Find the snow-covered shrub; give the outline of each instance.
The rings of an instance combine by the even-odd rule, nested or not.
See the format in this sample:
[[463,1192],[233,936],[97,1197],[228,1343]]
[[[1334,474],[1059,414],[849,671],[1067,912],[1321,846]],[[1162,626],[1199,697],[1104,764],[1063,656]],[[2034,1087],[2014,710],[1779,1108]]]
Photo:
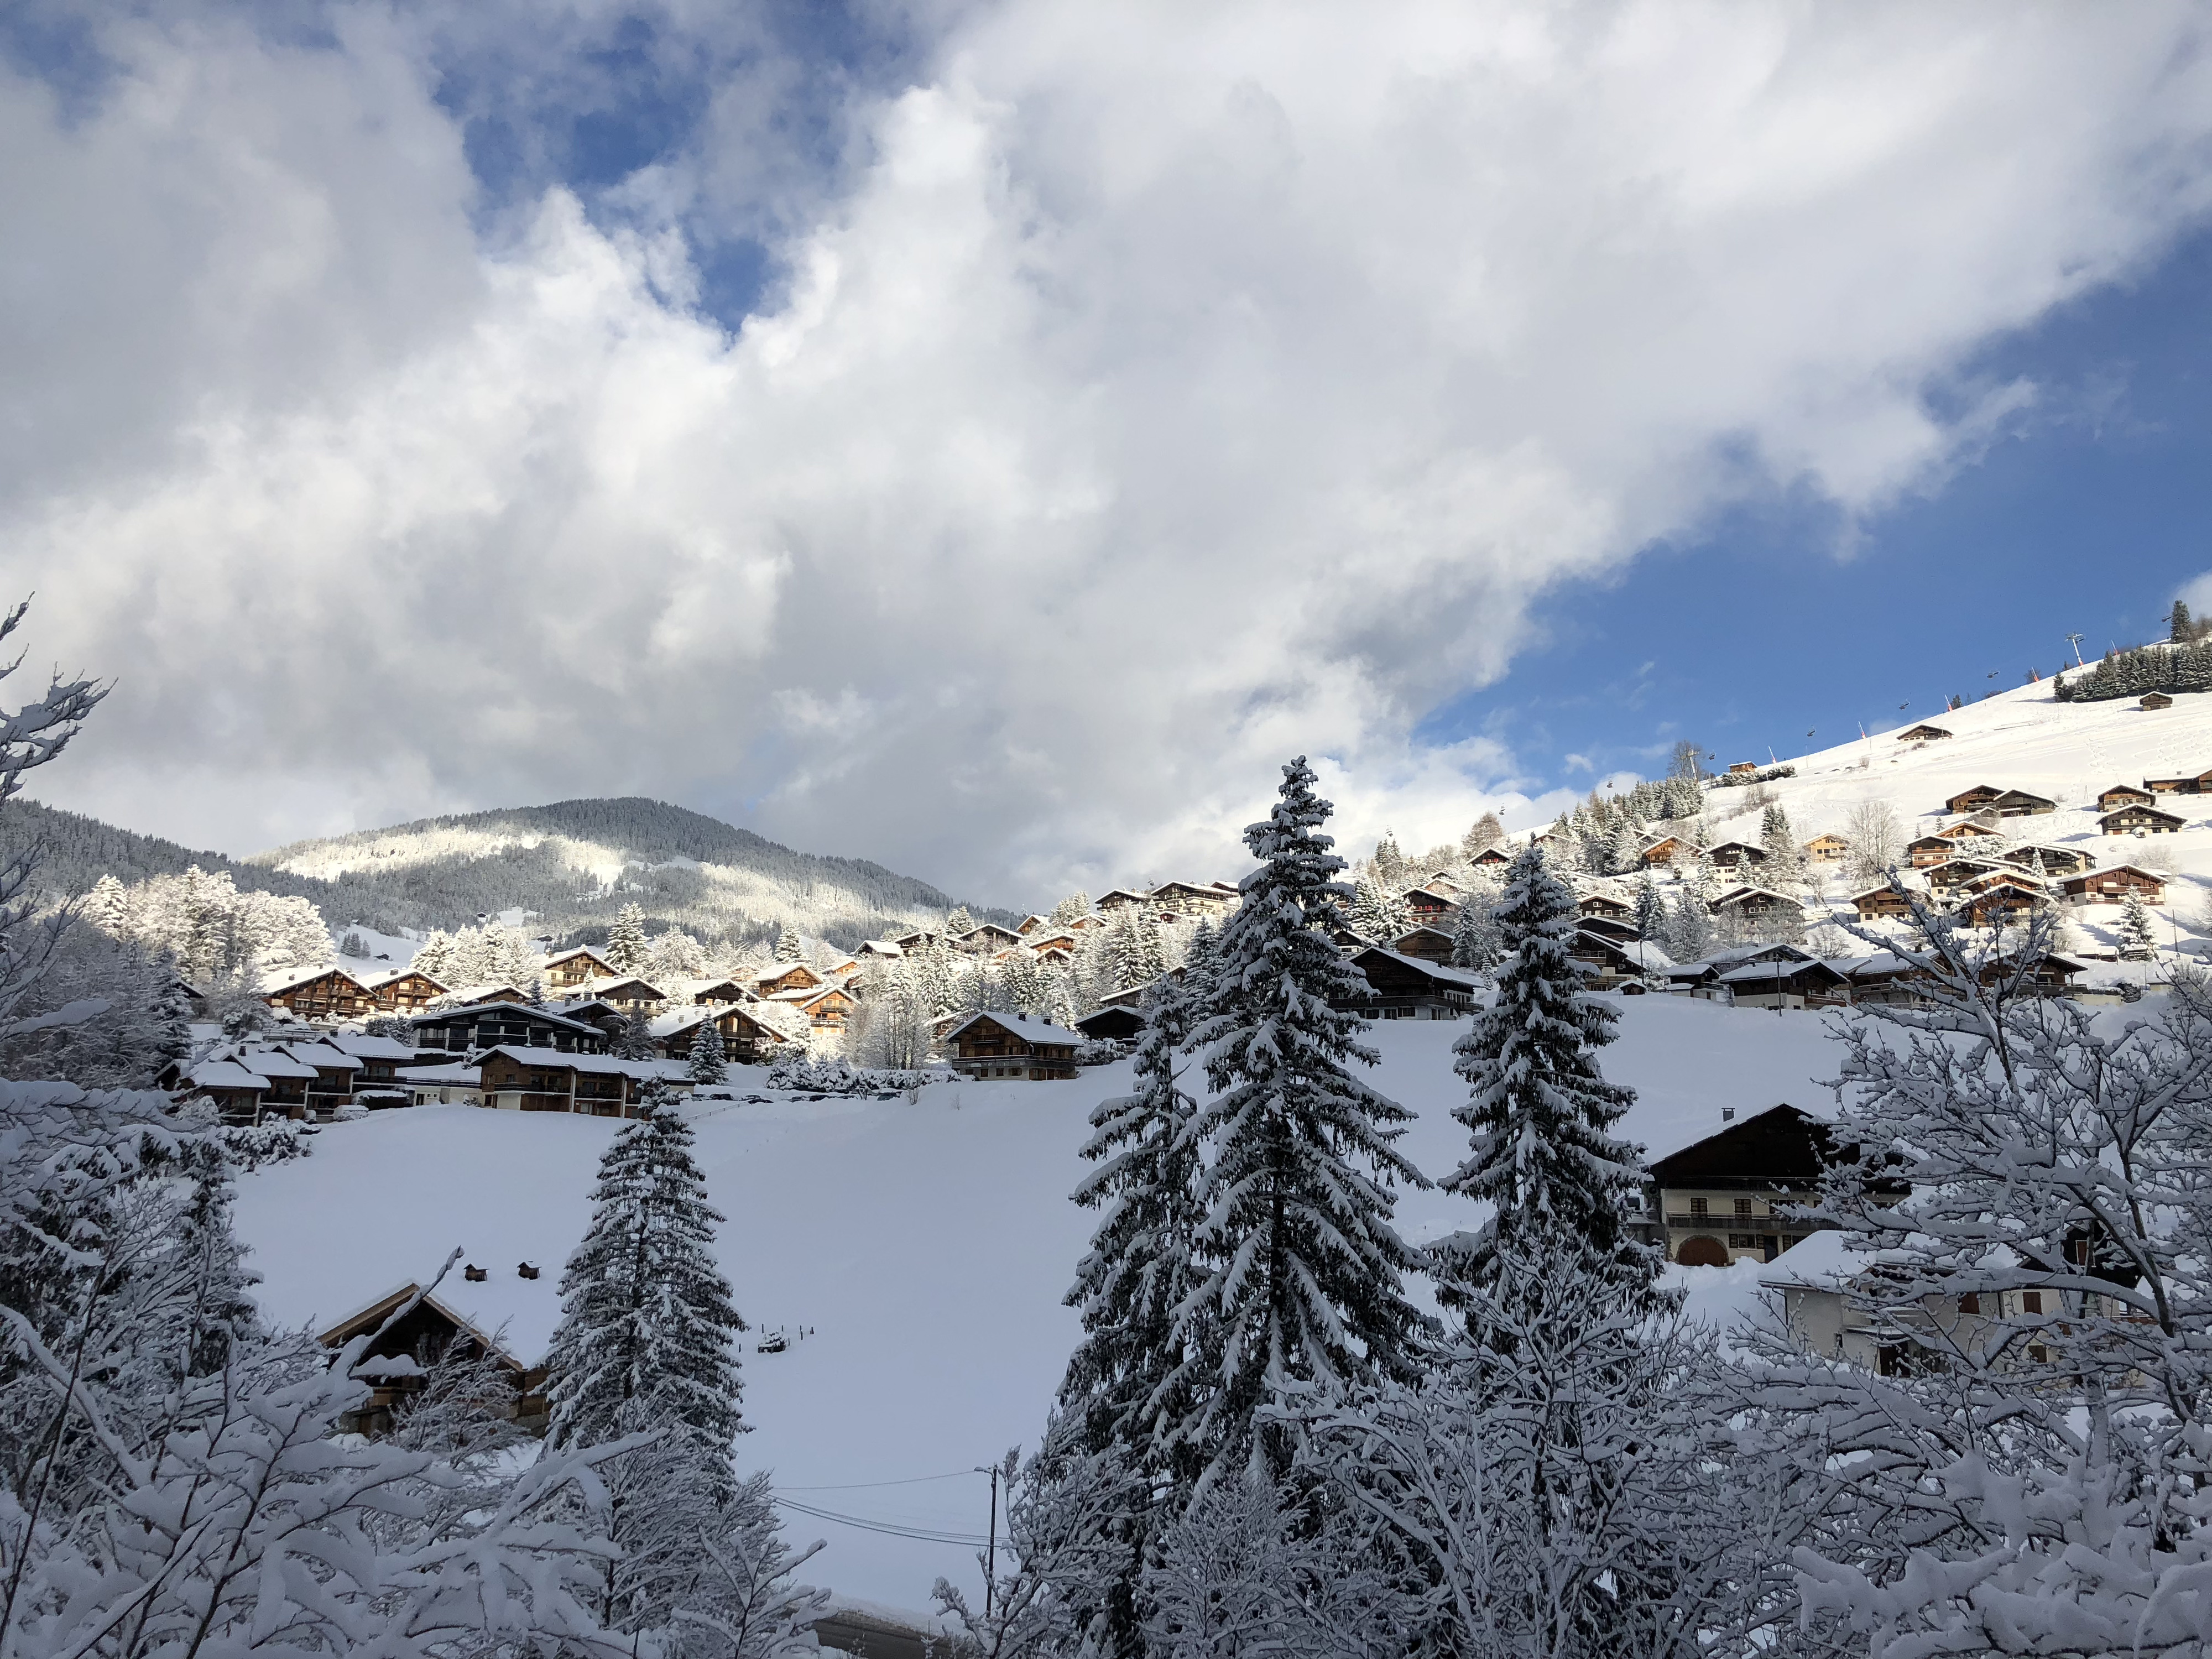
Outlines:
[[811,1094],[873,1094],[906,1091],[946,1079],[952,1073],[941,1068],[902,1069],[859,1067],[841,1058],[809,1058],[777,1061],[768,1072],[767,1085],[770,1089]]
[[1121,1041],[1109,1039],[1091,1039],[1077,1046],[1074,1054],[1074,1062],[1078,1066],[1087,1067],[1111,1064],[1130,1053],[1130,1045]]
[[317,1127],[313,1124],[276,1117],[254,1125],[224,1125],[219,1132],[225,1152],[234,1170],[248,1173],[266,1164],[284,1163],[310,1156]]

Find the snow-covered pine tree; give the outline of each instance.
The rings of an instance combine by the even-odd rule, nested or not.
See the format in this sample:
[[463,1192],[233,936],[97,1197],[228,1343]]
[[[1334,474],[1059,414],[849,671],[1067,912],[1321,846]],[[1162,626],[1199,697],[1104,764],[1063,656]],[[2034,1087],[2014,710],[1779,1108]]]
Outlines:
[[1453,966],[1477,972],[1486,972],[1493,969],[1504,952],[1502,935],[1492,914],[1492,895],[1486,891],[1471,892],[1458,908],[1455,918],[1451,958]]
[[1686,963],[1702,960],[1713,946],[1716,932],[1706,889],[1702,863],[1693,866],[1673,905],[1663,938],[1664,947],[1674,962]]
[[453,945],[451,936],[442,930],[432,930],[416,949],[410,964],[415,969],[449,987],[455,985],[453,963]]
[[1778,803],[1766,807],[1762,816],[1761,842],[1768,861],[1762,876],[1762,884],[1785,890],[1805,880],[1805,856],[1785,809]]
[[2156,954],[2157,933],[2154,918],[2138,894],[2130,891],[2125,898],[2117,931],[2120,953],[2124,959],[2149,960]]
[[1403,902],[1395,893],[1387,889],[1372,871],[1358,876],[1345,915],[1347,924],[1361,937],[1387,946],[1408,931]]
[[958,905],[947,914],[943,932],[948,939],[957,939],[972,930],[976,925],[966,905]]
[[1640,854],[1645,837],[1644,827],[1627,811],[1622,810],[1618,814],[1608,838],[1607,871],[1613,874],[1629,874],[1640,868]]
[[1386,828],[1376,844],[1370,866],[1378,886],[1386,893],[1395,894],[1406,885],[1407,870],[1406,860],[1392,830]]
[[1268,819],[1247,828],[1244,841],[1261,866],[1242,883],[1243,902],[1218,937],[1209,1005],[1193,1031],[1215,1097],[1200,1106],[1192,1130],[1211,1152],[1200,1195],[1208,1214],[1199,1240],[1206,1279],[1178,1317],[1177,1341],[1204,1354],[1217,1389],[1176,1434],[1207,1455],[1213,1474],[1252,1462],[1281,1472],[1289,1448],[1277,1431],[1255,1431],[1257,1409],[1291,1383],[1414,1376],[1430,1322],[1405,1297],[1402,1278],[1420,1259],[1391,1227],[1395,1182],[1425,1187],[1427,1180],[1393,1146],[1411,1115],[1349,1073],[1351,1063],[1375,1064],[1376,1053],[1358,1042],[1362,1022],[1347,1012],[1366,988],[1325,931],[1338,919],[1343,864],[1320,829],[1332,809],[1314,793],[1315,775],[1302,757],[1285,766],[1279,799]]
[[627,1060],[648,1060],[658,1057],[659,1048],[651,1032],[651,1016],[641,1012],[623,1019],[612,1038],[611,1048],[614,1057]]
[[2174,644],[2185,646],[2195,640],[2195,625],[2189,608],[2185,600],[2177,599],[2173,603],[2169,617],[2169,641]]
[[1634,890],[1635,919],[1639,938],[1655,943],[1662,943],[1667,932],[1668,918],[1664,900],[1651,871],[1647,867],[1640,874]]
[[773,953],[773,961],[781,963],[797,963],[803,960],[805,952],[801,937],[795,924],[786,921],[780,932]]
[[1453,1114],[1472,1133],[1471,1155],[1441,1184],[1444,1189],[1493,1206],[1492,1217],[1449,1255],[1449,1273],[1455,1287],[1495,1292],[1504,1256],[1527,1263],[1567,1253],[1631,1304],[1648,1293],[1660,1263],[1655,1251],[1629,1235],[1626,1200],[1641,1186],[1639,1149],[1610,1133],[1634,1097],[1632,1091],[1602,1078],[1594,1052],[1612,1041],[1617,1012],[1581,988],[1579,970],[1568,953],[1579,908],[1571,888],[1549,873],[1541,848],[1531,847],[1515,860],[1496,915],[1507,953],[1497,972],[1498,994],[1455,1045],[1455,1070],[1470,1085],[1470,1099]]
[[367,944],[356,927],[348,930],[338,945],[338,955],[357,960],[365,959],[370,955]]
[[644,929],[644,915],[641,906],[634,901],[623,904],[608,934],[604,954],[605,962],[618,973],[626,975],[641,973],[649,963],[651,952]]
[[687,1062],[687,1075],[693,1083],[708,1086],[719,1085],[727,1081],[727,1060],[718,1018],[711,1015],[696,1027]]
[[1103,1214],[1066,1301],[1080,1310],[1085,1334],[1071,1358],[1060,1392],[1060,1407],[1090,1450],[1121,1444],[1147,1472],[1194,1478],[1190,1448],[1175,1443],[1174,1431],[1191,1419],[1191,1396],[1202,1386],[1176,1329],[1176,1311],[1194,1287],[1194,1240],[1202,1216],[1198,1200],[1199,1148],[1189,1132],[1195,1103],[1182,1086],[1184,1073],[1194,1066],[1186,1052],[1194,1007],[1186,985],[1163,977],[1145,1000],[1146,1024],[1132,1066],[1136,1092],[1103,1102],[1090,1116],[1093,1133],[1082,1154],[1096,1164],[1073,1194],[1078,1204]]
[[561,1287],[562,1313],[549,1351],[550,1445],[557,1449],[601,1444],[643,1428],[662,1430],[717,1466],[727,1495],[732,1443],[745,1428],[739,1409],[743,1382],[733,1339],[746,1328],[713,1253],[713,1237],[723,1218],[708,1201],[706,1183],[693,1155],[693,1133],[664,1085],[648,1084],[636,1119],[622,1125],[602,1157],[587,1232],[566,1264]]
[[1055,904],[1048,919],[1057,927],[1066,927],[1091,915],[1091,901],[1088,893],[1079,890],[1068,895]]

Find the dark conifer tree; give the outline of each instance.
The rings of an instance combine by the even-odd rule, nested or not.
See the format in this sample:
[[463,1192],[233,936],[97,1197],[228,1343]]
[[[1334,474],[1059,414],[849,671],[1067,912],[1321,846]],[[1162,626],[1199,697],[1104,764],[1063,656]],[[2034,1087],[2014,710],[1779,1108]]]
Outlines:
[[1262,866],[1243,882],[1243,904],[1222,928],[1208,1009],[1192,1033],[1216,1096],[1197,1110],[1194,1130],[1212,1153],[1199,1193],[1206,1214],[1197,1241],[1205,1277],[1178,1319],[1177,1342],[1203,1352],[1210,1392],[1178,1434],[1209,1457],[1208,1480],[1251,1458],[1282,1470],[1289,1449],[1277,1434],[1254,1435],[1254,1413],[1289,1383],[1412,1378],[1419,1373],[1428,1322],[1405,1297],[1402,1276],[1420,1260],[1392,1228],[1393,1183],[1428,1184],[1393,1146],[1411,1115],[1349,1073],[1351,1063],[1375,1064],[1357,1015],[1340,1010],[1368,994],[1363,979],[1337,951],[1328,929],[1339,921],[1343,863],[1319,828],[1332,809],[1313,793],[1314,775],[1302,757],[1285,766],[1279,799],[1269,818],[1246,830],[1245,842]]
[[1658,1267],[1657,1254],[1627,1233],[1624,1200],[1640,1183],[1638,1149],[1609,1133],[1633,1099],[1632,1091],[1602,1078],[1593,1052],[1613,1040],[1616,1012],[1580,988],[1578,969],[1568,953],[1578,910],[1573,890],[1547,870],[1541,848],[1531,847],[1515,860],[1497,916],[1509,953],[1498,974],[1498,994],[1455,1046],[1456,1071],[1471,1085],[1470,1100],[1454,1113],[1472,1132],[1472,1154],[1442,1185],[1447,1189],[1493,1206],[1493,1216],[1448,1254],[1447,1278],[1482,1291],[1495,1286],[1502,1255],[1531,1262],[1567,1252],[1583,1258],[1590,1274],[1615,1281],[1625,1290],[1648,1289]]
[[693,1083],[709,1085],[723,1084],[727,1080],[727,1056],[717,1018],[710,1015],[696,1028],[688,1059],[687,1074]]

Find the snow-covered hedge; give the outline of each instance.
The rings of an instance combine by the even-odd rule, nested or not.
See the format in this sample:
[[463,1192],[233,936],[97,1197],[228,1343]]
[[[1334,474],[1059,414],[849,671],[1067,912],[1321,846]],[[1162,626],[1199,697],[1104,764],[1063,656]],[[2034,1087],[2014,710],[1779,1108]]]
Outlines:
[[1796,768],[1784,764],[1748,773],[1734,773],[1719,775],[1711,780],[1711,787],[1716,788],[1742,787],[1796,776]]
[[769,1088],[802,1093],[836,1094],[873,1094],[905,1091],[945,1079],[951,1074],[942,1069],[896,1069],[858,1067],[842,1059],[808,1059],[778,1062],[769,1069],[767,1080]]
[[255,1125],[227,1125],[219,1131],[234,1169],[247,1173],[265,1164],[286,1162],[308,1156],[312,1151],[312,1138],[317,1132],[316,1126],[287,1119],[275,1119]]

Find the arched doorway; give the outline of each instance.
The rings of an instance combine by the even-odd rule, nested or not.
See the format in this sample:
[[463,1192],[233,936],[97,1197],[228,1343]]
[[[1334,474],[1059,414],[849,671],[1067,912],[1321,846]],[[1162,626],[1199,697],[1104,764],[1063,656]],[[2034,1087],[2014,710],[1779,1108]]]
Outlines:
[[1727,1267],[1731,1260],[1730,1253],[1720,1240],[1709,1235],[1696,1235],[1684,1241],[1677,1252],[1676,1260],[1680,1266]]

